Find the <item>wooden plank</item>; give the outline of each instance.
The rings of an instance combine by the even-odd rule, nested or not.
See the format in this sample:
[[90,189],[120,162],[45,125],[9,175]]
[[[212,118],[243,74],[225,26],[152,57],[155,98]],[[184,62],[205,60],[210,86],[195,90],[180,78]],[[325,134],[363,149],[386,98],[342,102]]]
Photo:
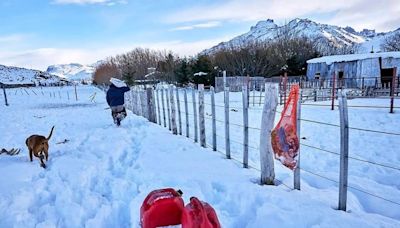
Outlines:
[[261,83],[260,86],[259,102],[259,106],[261,106],[262,98],[263,89],[264,83]]
[[168,89],[165,89],[166,95],[167,112],[168,120],[168,126],[169,130],[172,130],[171,121],[171,115],[170,106],[169,93]]
[[211,94],[211,100],[212,118],[212,132],[213,149],[215,151],[217,151],[217,143],[216,126],[216,118],[215,101],[215,94],[214,87],[212,87],[210,88]]
[[255,106],[255,100],[256,88],[256,84],[254,79],[252,80],[253,84],[253,106]]
[[393,68],[393,73],[391,86],[390,95],[390,113],[394,113],[394,102],[395,90],[396,82],[397,72],[397,68],[395,68],[397,67]]
[[347,197],[348,175],[348,160],[349,138],[349,130],[347,102],[346,96],[344,91],[341,91],[339,102],[340,124],[340,166],[339,189],[339,198],[338,209],[341,210],[346,211]]
[[[299,190],[300,190],[300,153],[301,145],[299,144],[297,160],[297,165],[294,171],[294,189]],[[297,105],[297,110],[296,114],[297,116],[297,121],[296,125],[297,129],[297,136],[300,143],[301,137],[301,105],[302,97],[302,93],[300,90],[299,99]]]
[[157,109],[158,123],[159,125],[163,124],[161,122],[161,114],[160,109],[159,94],[159,90],[157,89],[155,89],[156,98],[157,102]]
[[168,126],[166,124],[166,116],[165,109],[164,94],[164,90],[165,89],[161,88],[161,100],[162,104],[163,118],[164,127]]
[[153,123],[157,123],[156,117],[154,99],[153,94],[153,90],[151,87],[146,89],[147,107],[148,116],[148,120]]
[[332,97],[331,100],[332,98],[331,105],[331,110],[334,110],[335,92],[336,78],[336,74],[334,71],[333,75],[332,90],[331,95],[332,93]]
[[196,89],[192,88],[192,97],[193,111],[194,121],[193,119],[194,123],[194,141],[197,142],[198,142],[198,130],[197,117],[198,119],[197,115],[196,102],[195,94],[195,90]]
[[274,126],[275,117],[276,109],[278,103],[277,92],[277,88],[272,84],[268,83],[265,87],[265,93],[264,104],[263,108],[261,125],[260,142],[260,152],[261,174],[261,184],[274,185],[274,181],[275,177],[274,169],[273,152],[271,142],[271,132]]
[[230,135],[229,116],[229,87],[225,87],[224,90],[224,97],[225,115],[225,142],[226,158],[229,159],[231,158],[230,147]]
[[179,94],[179,90],[176,86],[176,98],[177,102],[178,118],[179,134],[182,135],[182,127],[181,112],[181,108],[180,108],[181,106]]
[[171,129],[173,133],[173,134],[177,135],[177,131],[176,116],[176,109],[174,97],[174,89],[173,85],[170,85],[169,88],[170,101],[171,109]]
[[204,86],[203,84],[199,84],[198,87],[199,95],[199,119],[200,137],[200,145],[205,148],[206,146],[206,140],[205,125],[204,106]]
[[249,107],[248,103],[248,99],[247,97],[248,93],[248,89],[247,85],[243,85],[242,88],[242,94],[243,114],[243,139],[243,166],[244,168],[248,168],[248,155],[249,149],[248,145],[249,141],[249,134],[248,111],[248,107]]
[[188,107],[187,90],[185,87],[184,91],[184,95],[185,111],[185,115],[186,119],[185,117],[186,123],[186,137],[190,138],[188,137],[190,137],[189,128],[189,118]]

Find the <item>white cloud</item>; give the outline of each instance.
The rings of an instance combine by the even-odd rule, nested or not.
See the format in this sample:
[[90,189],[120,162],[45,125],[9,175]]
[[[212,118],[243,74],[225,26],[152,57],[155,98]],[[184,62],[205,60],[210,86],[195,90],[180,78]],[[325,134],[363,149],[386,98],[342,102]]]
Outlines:
[[171,29],[170,31],[178,31],[187,30],[191,30],[199,28],[210,28],[217,27],[221,25],[221,22],[217,21],[212,21],[208,22],[196,24],[186,26],[182,26]]
[[8,35],[0,36],[0,43],[13,43],[23,41],[26,37],[25,35],[21,34],[10,34],[12,35]]
[[0,63],[5,65],[31,68],[33,69],[46,70],[48,65],[67,63],[75,62],[79,63],[86,64],[92,63],[100,59],[107,57],[107,53],[106,53],[101,50],[70,49],[51,48],[38,48],[40,49],[35,49],[23,51],[14,51],[4,52],[0,53]]
[[56,4],[77,4],[81,5],[88,4],[102,4],[106,5],[111,6],[118,4],[126,4],[127,2],[127,0],[54,0],[53,3]]
[[16,66],[42,70],[46,70],[49,65],[58,64],[73,63],[90,64],[102,59],[129,51],[136,47],[149,48],[155,50],[170,50],[182,56],[191,56],[224,40],[228,40],[230,37],[222,37],[209,40],[203,40],[192,42],[186,42],[178,40],[152,43],[128,44],[124,44],[111,48],[100,47],[88,49],[82,48],[73,49],[63,48],[41,48],[22,51],[16,51],[0,52],[0,64],[11,66]]
[[[291,0],[230,0],[223,3],[218,3],[203,5],[199,5],[177,11],[167,16],[166,21],[170,23],[180,23],[222,20],[247,21],[253,21],[264,20],[268,18],[274,19],[280,21],[289,20],[298,17],[312,16],[312,18],[318,22],[322,22],[343,25],[341,26],[350,25],[357,29],[361,29],[367,26],[378,30],[395,29],[386,27],[386,22],[400,19],[400,5],[398,0],[336,0],[332,1],[318,0],[299,0],[295,1]],[[325,18],[319,21],[319,17]]]
[[223,36],[225,37],[220,37],[212,39],[201,40],[190,42],[179,40],[170,41],[154,43],[149,43],[139,44],[138,46],[152,49],[161,50],[170,50],[182,56],[192,56],[197,54],[201,51],[205,49],[209,48],[223,41],[226,41],[232,38],[232,36]]

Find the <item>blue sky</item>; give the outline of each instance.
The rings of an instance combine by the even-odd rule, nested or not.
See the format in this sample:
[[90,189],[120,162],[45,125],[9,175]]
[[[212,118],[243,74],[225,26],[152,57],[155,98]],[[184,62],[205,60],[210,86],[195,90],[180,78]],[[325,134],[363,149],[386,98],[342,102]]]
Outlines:
[[306,17],[319,22],[344,26],[349,25],[358,30],[365,28],[373,28],[379,31],[388,31],[400,27],[400,4],[398,0],[337,0],[333,1],[307,0],[200,0],[193,1],[183,0],[29,0],[0,0],[0,64],[28,67],[45,70],[48,65],[53,64],[76,62],[87,64],[106,57],[131,50],[135,47],[144,47],[171,50],[181,55],[193,55],[202,50],[246,32],[258,21],[272,18],[279,24],[297,17]]

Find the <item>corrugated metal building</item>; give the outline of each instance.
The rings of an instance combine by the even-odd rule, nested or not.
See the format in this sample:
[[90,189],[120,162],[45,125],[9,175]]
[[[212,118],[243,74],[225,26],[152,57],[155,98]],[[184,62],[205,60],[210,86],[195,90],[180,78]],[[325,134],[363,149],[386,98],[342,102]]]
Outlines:
[[342,80],[347,84],[354,84],[348,86],[354,86],[355,82],[359,87],[361,83],[361,79],[367,79],[362,81],[364,86],[374,86],[377,82],[382,84],[391,83],[393,76],[393,68],[397,68],[396,76],[400,76],[400,52],[384,52],[380,53],[357,54],[345,55],[338,55],[328,56],[312,59],[307,61],[308,66],[307,69],[307,78],[311,80],[312,79],[328,80],[333,78],[334,72],[337,80]]

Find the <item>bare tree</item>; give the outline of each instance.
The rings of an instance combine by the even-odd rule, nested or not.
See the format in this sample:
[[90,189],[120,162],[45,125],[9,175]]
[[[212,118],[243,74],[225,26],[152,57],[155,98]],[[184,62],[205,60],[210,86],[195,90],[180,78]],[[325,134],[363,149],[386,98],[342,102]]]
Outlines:
[[314,40],[301,36],[296,32],[292,30],[289,26],[286,26],[281,29],[274,39],[270,41],[258,42],[257,41],[244,43],[243,42],[234,46],[230,46],[216,52],[213,56],[213,63],[221,69],[227,70],[229,74],[236,75],[267,76],[265,77],[279,74],[284,65],[289,65],[289,73],[293,75],[305,74],[306,60],[317,56],[317,46]]
[[395,34],[387,37],[386,37],[381,45],[381,49],[385,51],[400,51],[400,31]]
[[103,63],[96,67],[96,68],[93,74],[93,82],[96,84],[107,84],[108,86],[111,77],[119,78],[120,79],[122,78],[120,70],[119,70],[117,65],[115,64],[111,58],[110,58]]

